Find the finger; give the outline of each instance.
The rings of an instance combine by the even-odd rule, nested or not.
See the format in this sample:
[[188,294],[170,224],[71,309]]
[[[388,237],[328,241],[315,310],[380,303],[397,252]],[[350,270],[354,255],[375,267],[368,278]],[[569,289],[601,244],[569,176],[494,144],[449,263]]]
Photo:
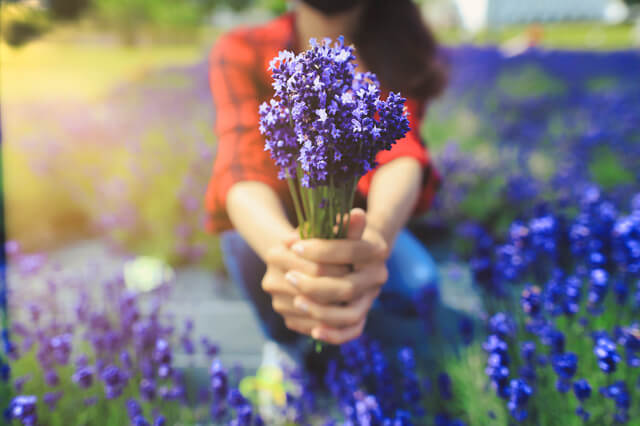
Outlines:
[[308,261],[325,264],[339,264],[344,265],[360,263],[368,263],[374,260],[385,258],[383,249],[367,241],[359,240],[338,240],[316,239],[297,241],[292,247],[292,250],[300,257]]
[[378,295],[378,291],[372,291],[365,294],[353,302],[347,305],[321,304],[317,303],[310,299],[303,296],[298,296],[293,299],[294,307],[307,314],[313,319],[320,321],[322,324],[337,328],[343,328],[356,325],[365,319],[373,302]]
[[385,264],[380,262],[380,263],[369,264],[360,269],[342,277],[315,277],[307,275],[297,271],[290,271],[285,274],[285,279],[293,286],[297,289],[299,293],[308,297],[319,303],[327,303],[350,302],[358,298],[367,291],[381,287],[388,280],[388,271]]
[[359,208],[355,208],[351,210],[349,225],[346,238],[350,240],[360,240],[363,234],[366,227],[366,216],[365,211]]
[[294,252],[283,246],[271,250],[268,254],[265,260],[267,264],[276,266],[286,271],[291,270],[297,270],[312,276],[344,276],[349,270],[346,266],[342,265],[327,264],[311,261],[299,256]]
[[272,296],[272,306],[275,311],[284,317],[291,315],[302,315],[306,314],[294,305],[294,297],[292,296],[286,295],[276,295]]
[[300,293],[298,289],[285,279],[285,275],[283,273],[276,270],[268,270],[261,282],[261,286],[264,291],[274,296],[277,295],[285,295],[294,296]]
[[311,319],[307,317],[298,316],[291,315],[284,317],[285,325],[290,329],[299,333],[311,336],[311,331],[315,328],[320,326],[320,323],[316,320]]
[[341,329],[332,328],[321,325],[313,328],[310,335],[315,339],[324,341],[331,344],[338,345],[342,344],[355,339],[362,334],[366,320],[362,320],[359,324],[349,327]]

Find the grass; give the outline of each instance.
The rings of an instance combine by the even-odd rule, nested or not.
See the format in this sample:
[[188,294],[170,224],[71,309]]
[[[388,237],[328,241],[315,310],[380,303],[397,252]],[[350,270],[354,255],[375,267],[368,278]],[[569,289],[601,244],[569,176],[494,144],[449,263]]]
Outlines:
[[[601,23],[587,22],[561,23],[551,23],[542,25],[543,31],[542,39],[540,44],[545,47],[563,49],[578,49],[601,50],[626,49],[631,48],[634,44],[634,29],[632,25],[623,25],[609,26]],[[437,32],[440,38],[445,44],[456,44],[462,42],[469,42],[480,45],[499,44],[518,36],[526,33],[529,25],[514,25],[483,31],[470,37],[460,30],[450,30]]]
[[[193,63],[202,59],[204,50],[202,46],[198,44],[143,46],[128,48],[111,41],[109,37],[101,41],[90,41],[85,43],[69,40],[69,28],[61,28],[52,33],[21,48],[15,49],[2,42],[0,46],[0,68],[2,101],[10,105],[17,102],[68,101],[96,101],[107,94],[124,81],[135,79],[151,69],[172,65],[184,65]],[[82,39],[83,34],[79,33],[76,38]]]
[[[107,35],[86,32],[82,29],[63,26],[18,50],[0,43],[0,65],[3,123],[4,188],[8,238],[18,240],[27,251],[47,250],[70,241],[94,236],[96,231],[92,225],[97,215],[111,208],[96,196],[80,201],[72,192],[79,187],[86,193],[96,192],[102,182],[123,178],[127,185],[127,194],[137,197],[133,202],[148,227],[141,230],[142,235],[115,235],[116,239],[137,252],[173,260],[170,253],[175,247],[175,225],[185,218],[179,217],[180,207],[176,202],[176,192],[198,155],[197,143],[213,144],[208,111],[211,103],[196,99],[200,114],[191,121],[173,124],[177,129],[184,125],[184,141],[192,141],[194,146],[176,147],[155,127],[167,121],[153,112],[138,97],[149,91],[167,96],[189,93],[194,84],[191,75],[184,73],[154,73],[159,69],[188,66],[206,60],[206,50],[216,36],[212,31],[208,42],[179,45],[158,45],[129,48],[116,43]],[[126,129],[113,132],[99,121],[83,122],[83,110],[94,116],[94,111],[109,114],[105,120],[113,126],[124,121],[125,114],[133,114],[136,120],[149,119],[145,140],[140,141],[144,151],[137,157],[124,139],[132,137]],[[215,239],[203,234],[197,239],[208,247],[208,264],[217,268],[219,260]],[[134,158],[138,169],[144,168],[146,175],[151,175],[154,168],[162,171],[158,177],[149,177],[145,183],[128,169]],[[123,102],[113,99],[115,90],[126,86]],[[80,126],[80,136],[64,126]],[[100,181],[85,174],[91,168]],[[129,112],[114,110],[119,105],[126,107]],[[47,167],[43,173],[36,170],[43,165]],[[45,131],[50,141],[41,140]],[[51,147],[63,147],[50,154]],[[176,162],[176,151],[182,154]]]

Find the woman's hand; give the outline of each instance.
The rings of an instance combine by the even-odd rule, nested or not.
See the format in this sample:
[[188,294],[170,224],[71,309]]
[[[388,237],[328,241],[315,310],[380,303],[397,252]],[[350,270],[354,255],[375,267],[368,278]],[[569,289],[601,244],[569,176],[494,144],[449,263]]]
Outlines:
[[[287,327],[300,333],[310,335],[313,328],[318,326],[319,322],[315,320],[307,313],[295,307],[293,302],[294,298],[300,294],[299,290],[285,279],[285,274],[292,269],[302,271],[310,276],[331,276],[338,277],[347,274],[349,270],[346,266],[325,264],[309,261],[300,257],[290,249],[291,242],[285,241],[269,250],[265,259],[267,269],[262,281],[262,289],[272,295],[272,308],[283,317]],[[291,235],[291,241],[295,239],[295,235]]]
[[311,262],[323,262],[323,264],[351,266],[350,272],[337,276],[311,275],[295,269],[288,272],[285,277],[289,283],[299,291],[299,295],[293,298],[293,307],[309,315],[310,320],[316,323],[306,322],[311,328],[311,333],[314,338],[336,344],[340,344],[358,337],[362,333],[368,312],[380,292],[381,286],[387,281],[388,275],[386,261],[389,251],[384,238],[374,227],[366,227],[366,220],[363,210],[355,209],[352,214],[352,219],[347,240],[331,240],[313,239],[296,242],[292,248],[301,258]]

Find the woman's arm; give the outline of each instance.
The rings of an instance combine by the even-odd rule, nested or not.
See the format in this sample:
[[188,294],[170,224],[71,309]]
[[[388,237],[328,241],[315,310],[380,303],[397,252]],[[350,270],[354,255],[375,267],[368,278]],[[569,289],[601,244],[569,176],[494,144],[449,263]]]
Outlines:
[[421,190],[423,168],[419,161],[411,157],[401,157],[381,166],[374,175],[370,187],[368,197],[367,226],[379,232],[390,250],[397,234],[405,225],[413,212]]
[[265,183],[254,181],[243,181],[233,185],[227,195],[226,206],[227,212],[234,227],[254,250],[262,260],[266,259],[270,249],[285,242],[292,234],[294,230],[287,217],[281,201],[275,191]]

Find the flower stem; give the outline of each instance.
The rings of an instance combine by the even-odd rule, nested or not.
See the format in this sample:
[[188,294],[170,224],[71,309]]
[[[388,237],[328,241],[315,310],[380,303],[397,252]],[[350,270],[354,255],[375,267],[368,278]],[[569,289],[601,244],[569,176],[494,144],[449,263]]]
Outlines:
[[289,176],[287,179],[290,191],[292,195],[295,210],[298,222],[299,233],[301,238],[304,238],[304,234],[303,230],[305,223],[303,215],[300,204],[300,201],[297,188],[295,187],[297,186],[292,178]]

